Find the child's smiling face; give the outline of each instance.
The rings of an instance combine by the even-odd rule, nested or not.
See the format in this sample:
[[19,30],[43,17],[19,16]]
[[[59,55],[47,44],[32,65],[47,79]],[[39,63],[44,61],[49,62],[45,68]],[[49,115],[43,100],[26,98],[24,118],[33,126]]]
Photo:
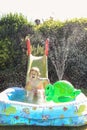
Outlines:
[[40,71],[39,68],[35,67],[32,67],[29,73],[29,76],[30,80],[34,80],[38,79],[40,75]]
[[33,69],[30,73],[30,79],[36,80],[38,77],[38,72],[34,70]]

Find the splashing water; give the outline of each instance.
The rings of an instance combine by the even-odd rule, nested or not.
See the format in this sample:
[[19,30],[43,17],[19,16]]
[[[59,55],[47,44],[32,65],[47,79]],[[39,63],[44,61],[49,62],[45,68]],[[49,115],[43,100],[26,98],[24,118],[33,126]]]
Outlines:
[[49,55],[52,62],[56,70],[57,75],[60,81],[63,77],[65,68],[65,65],[69,51],[70,48],[71,52],[73,48],[73,51],[76,50],[76,46],[77,46],[76,44],[83,40],[86,34],[85,28],[84,30],[82,26],[79,26],[79,28],[77,27],[73,28],[73,29],[69,35],[70,36],[66,37],[67,32],[67,28],[64,34],[64,37],[60,39],[62,40],[56,38],[56,36],[52,36],[50,37],[51,41],[50,44],[51,42],[50,47],[51,45],[50,50],[49,52],[51,54]]
[[64,37],[60,42],[59,42],[53,38],[51,38],[52,40],[50,52],[50,58],[52,62],[55,67],[57,75],[59,80],[61,80],[64,74],[65,66],[65,62],[66,62],[69,50],[69,41],[68,43]]

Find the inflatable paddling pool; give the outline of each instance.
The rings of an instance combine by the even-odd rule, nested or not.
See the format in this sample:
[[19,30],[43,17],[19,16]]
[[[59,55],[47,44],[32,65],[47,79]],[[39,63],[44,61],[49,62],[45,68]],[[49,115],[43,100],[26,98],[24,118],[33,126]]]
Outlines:
[[27,125],[44,126],[79,126],[87,124],[87,100],[86,96],[82,93],[81,93],[77,96],[75,101],[68,102],[62,103],[55,103],[51,101],[46,103],[47,102],[45,102],[41,104],[35,104],[31,103],[31,104],[26,102],[25,99],[26,95],[26,91],[22,88],[16,87],[12,87],[14,88],[9,88],[4,91],[0,93],[0,125]]
[[[81,91],[74,89],[73,85],[68,82],[64,81],[59,81],[53,84],[54,85],[50,84],[46,85],[45,90],[45,99],[40,101],[41,98],[40,97],[38,102],[38,100],[30,103],[27,99],[27,89],[25,90],[24,88],[16,87],[12,87],[7,89],[0,93],[0,124],[1,126],[10,125],[25,125],[44,126],[81,126],[87,124],[87,98]],[[42,79],[38,79],[41,80],[42,80],[41,85],[45,83],[44,80],[44,79],[48,79],[48,66],[47,62],[48,50],[48,40],[46,40],[46,44],[45,55],[40,57],[34,56],[31,53],[30,46],[30,42],[31,41],[27,40],[28,64],[28,66],[26,79],[26,83],[27,85],[28,81],[31,81],[29,76],[31,68],[35,66],[39,68],[41,76]],[[34,74],[32,78],[36,78]]]

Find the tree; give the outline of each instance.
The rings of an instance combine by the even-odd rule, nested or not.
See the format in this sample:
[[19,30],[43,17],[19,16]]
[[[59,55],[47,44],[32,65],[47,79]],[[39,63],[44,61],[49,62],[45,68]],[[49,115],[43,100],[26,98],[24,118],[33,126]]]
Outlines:
[[25,42],[23,42],[26,36],[26,35],[31,34],[34,32],[33,25],[27,21],[27,20],[21,13],[20,15],[16,14],[13,15],[12,13],[8,14],[7,15],[2,17],[0,21],[0,45],[2,49],[4,45],[4,49],[6,49],[7,47],[7,56],[5,56],[6,54],[4,53],[6,53],[4,50],[3,52],[2,57],[4,57],[4,60],[1,60],[1,63],[4,64],[4,68],[6,64],[6,68],[7,66],[8,61],[9,63],[9,67],[12,66],[10,67],[14,66],[13,67],[18,64],[20,63],[21,64],[22,57],[23,53],[23,43]]

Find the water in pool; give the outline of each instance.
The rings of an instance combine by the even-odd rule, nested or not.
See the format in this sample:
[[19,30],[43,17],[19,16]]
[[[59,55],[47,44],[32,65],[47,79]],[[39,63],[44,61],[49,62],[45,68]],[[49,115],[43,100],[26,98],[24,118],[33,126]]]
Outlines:
[[38,90],[37,94],[35,95],[34,96],[32,100],[30,99],[32,98],[28,95],[27,97],[27,91],[23,88],[17,88],[13,89],[11,92],[10,91],[7,95],[9,99],[9,100],[21,102],[29,103],[36,104],[40,104],[45,103],[45,96],[43,94],[43,90]]

